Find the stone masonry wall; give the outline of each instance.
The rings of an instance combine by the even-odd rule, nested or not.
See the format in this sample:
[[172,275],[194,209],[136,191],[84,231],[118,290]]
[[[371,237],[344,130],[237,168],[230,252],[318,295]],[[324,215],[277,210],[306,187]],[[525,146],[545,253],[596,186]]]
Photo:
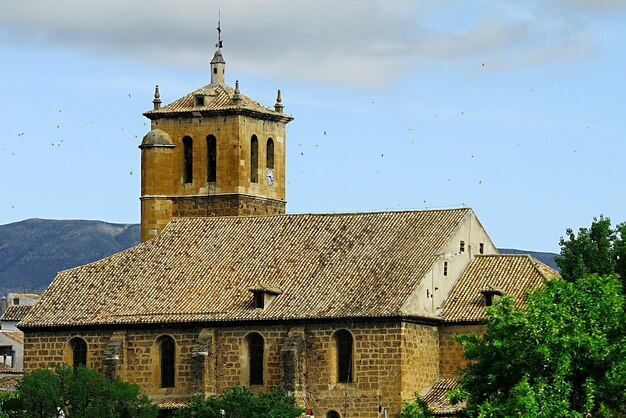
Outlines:
[[[82,337],[88,344],[87,366],[100,372],[119,377],[139,385],[142,391],[157,400],[187,396],[193,392],[202,391],[208,394],[220,393],[234,386],[249,386],[248,362],[246,338],[251,332],[258,332],[264,338],[264,386],[253,386],[252,390],[266,390],[287,386],[297,398],[300,405],[312,408],[315,415],[322,417],[328,410],[336,410],[344,417],[380,417],[380,408],[387,408],[391,417],[399,412],[401,401],[434,381],[437,376],[438,341],[436,328],[426,326],[396,322],[375,322],[365,323],[344,322],[330,324],[282,325],[203,328],[198,327],[176,328],[133,329],[110,331],[25,332],[25,369],[31,370],[41,367],[51,367],[56,363],[73,361],[67,350],[69,340],[76,335]],[[337,383],[336,358],[333,335],[339,329],[347,330],[353,335],[353,381],[349,383]],[[176,344],[175,388],[160,388],[160,374],[157,338],[165,335],[172,337]]]
[[440,353],[439,372],[441,376],[455,376],[467,363],[464,357],[462,346],[451,337],[456,334],[465,334],[473,332],[477,332],[481,333],[483,330],[483,325],[447,325],[439,327],[439,339]]
[[412,398],[414,393],[419,392],[435,383],[439,376],[439,337],[437,328],[410,323],[404,323],[403,327],[401,351],[402,351],[402,380],[401,395],[402,399],[408,399]]
[[197,217],[220,216],[261,215],[273,215],[285,213],[285,202],[241,195],[219,195],[213,196],[177,197],[171,199],[174,203],[174,207],[172,216],[177,217]]

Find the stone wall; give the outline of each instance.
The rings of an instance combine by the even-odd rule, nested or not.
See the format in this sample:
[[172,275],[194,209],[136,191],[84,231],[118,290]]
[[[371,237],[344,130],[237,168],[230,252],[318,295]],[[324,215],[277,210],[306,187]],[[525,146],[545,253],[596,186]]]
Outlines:
[[402,350],[402,379],[401,396],[404,400],[412,398],[414,393],[419,392],[433,384],[439,378],[439,334],[436,327],[431,327],[409,323],[404,323],[403,326],[401,350]]
[[[278,325],[205,328],[200,327],[140,329],[101,331],[25,332],[25,363],[26,370],[52,366],[60,362],[72,363],[67,347],[71,338],[78,336],[84,339],[88,346],[87,366],[112,377],[116,376],[139,385],[142,391],[157,400],[190,395],[196,391],[211,394],[220,393],[234,386],[249,386],[248,358],[246,338],[252,332],[260,333],[264,340],[264,386],[252,386],[252,390],[265,390],[283,387],[295,395],[300,405],[312,408],[315,415],[322,417],[328,410],[336,410],[344,417],[379,417],[380,408],[386,408],[392,416],[400,411],[401,401],[434,382],[438,376],[439,340],[436,327],[390,321],[386,322],[341,322],[329,324]],[[352,383],[337,383],[337,358],[334,346],[334,333],[341,329],[349,331],[353,338]],[[160,378],[158,338],[165,335],[172,337],[176,344],[175,388],[160,388]]]
[[440,353],[439,372],[441,377],[450,376],[455,376],[467,363],[464,357],[462,346],[452,338],[454,334],[465,334],[473,332],[482,332],[484,328],[482,325],[447,325],[439,327],[439,339]]
[[206,196],[180,197],[172,198],[174,205],[172,217],[197,217],[220,216],[257,215],[273,215],[285,213],[285,202],[242,195],[218,195],[214,196]]

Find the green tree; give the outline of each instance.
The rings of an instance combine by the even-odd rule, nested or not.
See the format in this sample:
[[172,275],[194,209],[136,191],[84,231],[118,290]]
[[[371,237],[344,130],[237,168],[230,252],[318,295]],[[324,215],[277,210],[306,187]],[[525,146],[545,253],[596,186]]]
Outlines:
[[453,393],[453,401],[467,400],[466,416],[483,417],[515,416],[520,417],[626,417],[626,326],[623,295],[620,281],[614,276],[590,275],[573,282],[554,280],[546,283],[545,287],[529,294],[527,308],[521,309],[515,308],[512,298],[504,297],[488,310],[484,335],[472,334],[455,337],[463,346],[469,363],[460,381],[460,388]]
[[14,401],[19,397],[16,391],[0,391],[0,418],[10,418],[7,412],[7,407]]
[[429,409],[427,404],[416,392],[413,399],[409,401],[403,400],[402,405],[401,411],[398,418],[433,418],[434,416]]
[[158,413],[158,407],[145,396],[140,394],[138,386],[117,379],[112,381],[93,370],[82,367],[74,369],[66,365],[58,365],[54,370],[46,369],[39,369],[25,375],[17,388],[17,397],[5,402],[5,409],[10,417],[21,417],[55,418],[63,415],[69,418],[86,418],[91,417],[114,418],[130,417],[147,418],[155,418]]
[[217,396],[212,396],[205,398],[201,395],[193,397],[190,403],[176,412],[174,417],[180,418],[298,418],[305,410],[295,406],[295,398],[282,391],[260,392],[256,394],[246,388],[236,387]]
[[580,228],[576,235],[572,229],[566,229],[566,235],[560,239],[561,257],[556,259],[556,263],[560,268],[563,279],[571,281],[577,280],[589,274],[596,274],[603,275],[618,274],[626,284],[626,223],[620,223],[613,229],[610,218],[600,215],[600,218],[594,218],[590,228]]

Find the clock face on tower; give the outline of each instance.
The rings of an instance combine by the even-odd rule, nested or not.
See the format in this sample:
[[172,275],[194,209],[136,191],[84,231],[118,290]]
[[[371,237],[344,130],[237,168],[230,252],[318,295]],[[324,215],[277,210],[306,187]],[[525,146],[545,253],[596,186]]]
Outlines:
[[274,182],[274,173],[273,169],[268,168],[266,174],[266,182],[269,186],[273,186]]

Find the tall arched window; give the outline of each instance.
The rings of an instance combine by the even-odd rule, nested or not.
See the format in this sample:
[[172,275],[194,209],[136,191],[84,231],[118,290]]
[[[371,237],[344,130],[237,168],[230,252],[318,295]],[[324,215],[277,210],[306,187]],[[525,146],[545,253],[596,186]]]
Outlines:
[[187,136],[183,138],[183,183],[193,183],[193,142],[191,137]]
[[175,342],[170,336],[163,336],[158,339],[160,367],[160,388],[171,388],[175,387]]
[[217,155],[216,144],[216,137],[210,134],[207,138],[207,182],[216,182],[216,159]]
[[251,183],[258,183],[258,140],[256,136],[257,135],[253,135],[251,139],[251,147],[250,156],[251,166],[250,179]]
[[274,168],[274,142],[272,138],[268,138],[267,142],[266,151],[266,167],[272,169]]
[[84,339],[78,337],[74,337],[69,341],[70,348],[72,352],[72,364],[74,368],[81,366],[86,366],[87,362],[87,344]]
[[249,382],[250,385],[263,385],[264,383],[263,371],[264,367],[264,339],[259,333],[251,333],[246,337],[247,341],[248,354]]
[[353,382],[353,339],[351,333],[346,330],[339,330],[334,335],[336,351],[337,373],[337,381],[340,383],[349,383]]

